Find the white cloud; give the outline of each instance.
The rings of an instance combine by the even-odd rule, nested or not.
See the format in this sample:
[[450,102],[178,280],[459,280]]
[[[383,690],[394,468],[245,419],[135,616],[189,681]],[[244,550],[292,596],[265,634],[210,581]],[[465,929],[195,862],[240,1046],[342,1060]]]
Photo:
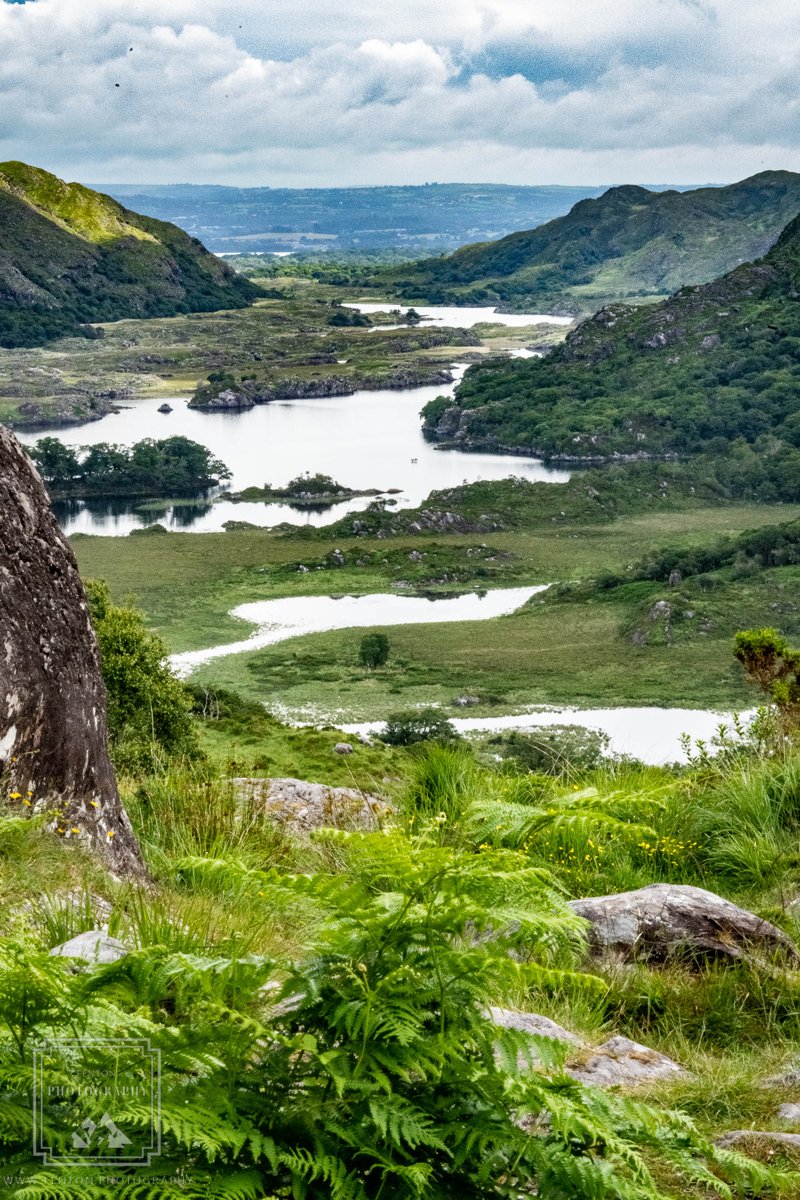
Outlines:
[[732,178],[767,165],[800,168],[799,42],[792,0],[774,0],[763,8],[742,0],[425,0],[377,5],[371,0],[108,0],[38,0],[24,5],[0,3],[0,157],[20,157],[84,179],[179,180],[323,184],[457,178],[536,182],[683,181]]

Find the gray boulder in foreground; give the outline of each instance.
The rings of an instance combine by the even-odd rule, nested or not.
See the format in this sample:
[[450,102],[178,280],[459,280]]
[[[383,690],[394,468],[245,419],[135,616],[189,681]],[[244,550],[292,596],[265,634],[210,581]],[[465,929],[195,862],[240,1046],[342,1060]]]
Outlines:
[[120,876],[145,874],[138,844],[120,800],[107,746],[106,695],[100,672],[98,651],[75,558],[52,513],[47,492],[35,468],[12,433],[0,426],[0,766],[5,794],[20,812],[57,812],[52,828],[64,840],[75,840],[94,851],[111,871]]
[[655,884],[634,891],[570,901],[572,910],[589,922],[589,943],[593,954],[615,956],[625,961],[640,960],[662,962],[674,957],[739,959],[756,955],[761,958],[790,960],[793,965],[800,965],[800,954],[791,939],[777,927],[715,894],[700,888],[686,885]]
[[122,942],[99,930],[92,930],[81,933],[50,951],[50,955],[78,959],[94,965],[106,965],[114,962],[127,955],[129,951]]

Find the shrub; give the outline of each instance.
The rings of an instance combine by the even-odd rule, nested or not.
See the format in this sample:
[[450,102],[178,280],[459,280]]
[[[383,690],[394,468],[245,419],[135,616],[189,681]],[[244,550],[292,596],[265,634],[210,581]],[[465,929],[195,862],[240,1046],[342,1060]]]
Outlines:
[[108,697],[108,724],[111,747],[117,765],[129,769],[149,769],[163,758],[181,755],[198,756],[199,750],[192,712],[192,699],[166,663],[167,649],[161,639],[147,629],[140,613],[134,607],[113,605],[106,583],[99,581],[90,581],[86,584],[90,613],[99,646],[102,674]]
[[450,742],[457,741],[459,736],[452,723],[436,708],[427,707],[417,710],[408,710],[392,714],[387,718],[385,730],[378,736],[389,745],[406,746],[427,741]]

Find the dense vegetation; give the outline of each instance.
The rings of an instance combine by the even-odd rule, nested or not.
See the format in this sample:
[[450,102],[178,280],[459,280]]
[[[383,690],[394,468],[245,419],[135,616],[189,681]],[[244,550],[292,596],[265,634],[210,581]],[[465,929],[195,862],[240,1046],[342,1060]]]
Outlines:
[[800,218],[788,226],[773,249],[761,261],[741,267],[709,285],[683,289],[665,303],[638,309],[606,308],[571,332],[565,343],[543,359],[484,363],[469,369],[457,392],[455,408],[436,400],[424,413],[430,435],[468,445],[505,446],[578,461],[605,460],[619,455],[660,456],[707,455],[707,465],[722,480],[770,479],[774,498],[787,500],[794,496],[799,475],[800,311],[796,299],[800,276]]
[[614,187],[598,198],[581,200],[567,215],[496,241],[465,246],[447,257],[425,260],[383,272],[378,277],[398,295],[413,300],[424,298],[432,303],[503,303],[521,311],[589,313],[605,304],[630,297],[639,299],[668,295],[682,285],[706,282],[767,251],[787,223],[800,211],[800,175],[770,170],[727,187],[655,192],[634,186]]
[[[115,881],[6,798],[1,807],[0,897],[25,904],[0,942],[0,1071],[6,1100],[0,1137],[8,1200],[260,1200],[264,1197],[423,1200],[514,1200],[533,1191],[556,1200],[648,1200],[793,1196],[798,1186],[793,1148],[747,1146],[752,1157],[722,1149],[713,1140],[727,1128],[782,1128],[774,1114],[790,1086],[773,1077],[793,1064],[800,1044],[797,971],[759,960],[620,964],[588,961],[584,927],[565,900],[664,881],[700,884],[749,905],[796,936],[800,926],[789,900],[800,883],[796,854],[798,759],[792,744],[763,737],[749,742],[720,741],[716,760],[703,753],[682,774],[625,764],[583,768],[565,756],[549,776],[514,765],[481,762],[469,746],[429,746],[406,753],[384,828],[360,833],[329,829],[300,837],[235,792],[224,763],[194,767],[175,761],[131,768],[123,789],[153,877],[146,891]],[[78,1118],[100,1118],[109,1098],[74,1088],[76,1070],[85,1079],[112,1066],[125,1082],[114,1098],[113,1121],[133,1139],[148,1137],[147,1063],[116,1048],[110,1065],[99,1038],[143,1039],[162,1055],[161,1149],[149,1168],[50,1168],[31,1155],[29,1080],[33,1053],[42,1039],[78,1038],[85,1047],[81,1063],[51,1053],[45,1065],[47,1141],[69,1149]],[[550,1014],[592,1044],[616,1032],[665,1049],[693,1073],[630,1092],[600,1091],[568,1075],[590,1052],[494,1022],[493,1004]],[[97,904],[106,904],[109,929],[130,951],[114,964],[97,967],[49,956],[50,948],[97,923]],[[115,669],[136,670],[136,644],[115,659]],[[105,621],[103,589],[94,589],[95,620]]]
[[48,436],[40,439],[29,451],[53,497],[174,496],[197,494],[230,477],[230,472],[207,448],[183,436],[174,436],[163,440],[145,439],[129,447],[100,443],[79,449],[66,445],[56,438]]
[[68,184],[39,169],[15,162],[0,164],[0,347],[34,346],[58,337],[80,334],[85,323],[115,321],[123,318],[167,316],[187,312],[237,308],[249,304],[259,294],[258,289],[204,249],[203,245],[175,226],[128,211],[111,198],[76,184]]

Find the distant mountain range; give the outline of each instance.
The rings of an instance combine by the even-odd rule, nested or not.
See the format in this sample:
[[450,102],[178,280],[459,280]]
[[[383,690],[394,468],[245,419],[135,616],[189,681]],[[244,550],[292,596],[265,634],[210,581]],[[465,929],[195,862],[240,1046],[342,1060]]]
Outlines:
[[110,197],[62,180],[40,169],[17,162],[0,163],[0,347],[36,345],[56,337],[86,332],[86,324],[130,317],[168,316],[183,312],[243,307],[261,293],[178,227],[129,211]]
[[101,187],[123,203],[152,216],[177,223],[217,253],[363,251],[392,249],[412,256],[453,250],[467,242],[497,238],[521,228],[530,228],[567,212],[579,200],[602,193],[603,187],[549,186],[512,186],[488,184],[437,184],[410,186],[311,188],[236,188],[211,185],[108,185]]
[[771,478],[775,499],[796,499],[800,492],[800,217],[794,218],[765,256],[703,285],[684,287],[666,301],[637,307],[618,304],[603,309],[572,331],[564,343],[543,359],[491,361],[469,368],[453,401],[442,397],[425,407],[427,433],[438,440],[475,448],[505,448],[581,462],[610,460],[621,457],[711,455],[746,493],[746,478]]
[[800,174],[770,170],[729,186],[680,191],[651,191],[635,186],[614,187],[597,198],[581,200],[563,217],[490,243],[465,246],[452,255],[393,268],[374,281],[404,299],[453,304],[502,303],[519,311],[587,314],[607,303],[627,298],[639,300],[668,295],[685,284],[703,283],[767,252],[782,229],[800,210]]

